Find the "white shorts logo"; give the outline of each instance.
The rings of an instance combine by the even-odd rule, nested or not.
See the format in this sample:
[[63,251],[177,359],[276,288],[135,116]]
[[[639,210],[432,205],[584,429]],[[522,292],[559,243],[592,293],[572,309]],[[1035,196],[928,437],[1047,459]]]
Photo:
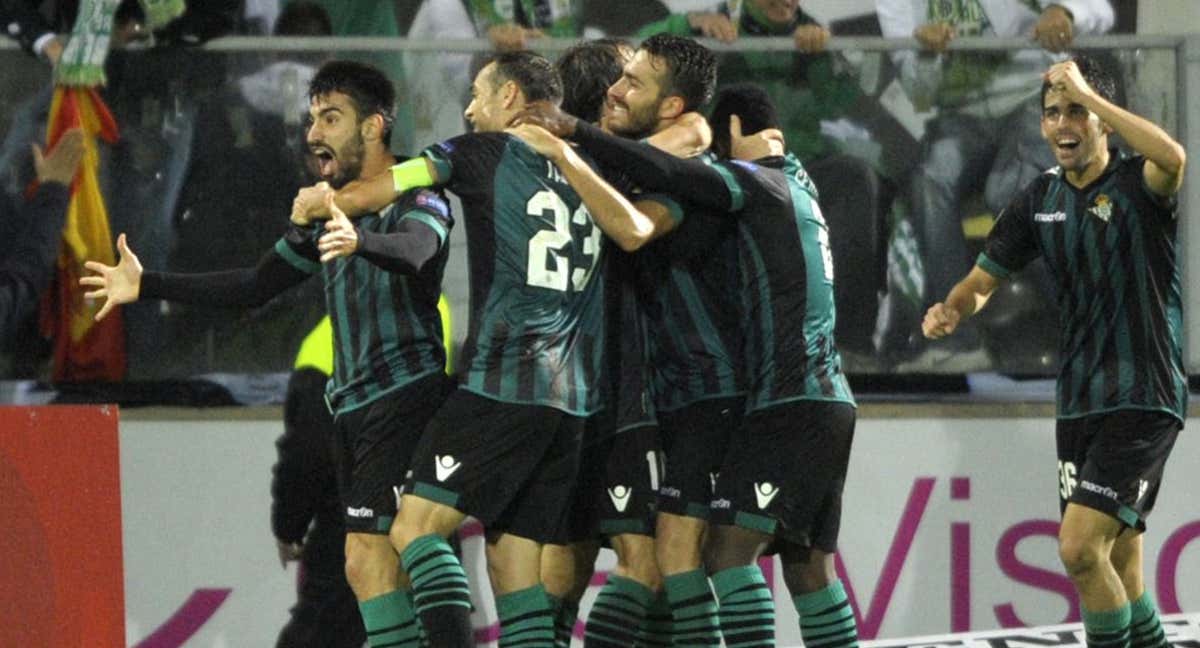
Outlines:
[[755,495],[759,509],[766,509],[779,492],[781,490],[769,482],[766,482],[761,484],[755,483]]
[[374,513],[373,509],[366,507],[348,507],[346,512],[350,517],[365,518],[373,517]]
[[632,489],[622,485],[618,485],[608,489],[608,493],[617,511],[622,513],[626,510],[632,491]]
[[453,475],[461,466],[461,462],[456,461],[452,455],[446,455],[442,456],[435,456],[435,466],[437,481],[443,482]]

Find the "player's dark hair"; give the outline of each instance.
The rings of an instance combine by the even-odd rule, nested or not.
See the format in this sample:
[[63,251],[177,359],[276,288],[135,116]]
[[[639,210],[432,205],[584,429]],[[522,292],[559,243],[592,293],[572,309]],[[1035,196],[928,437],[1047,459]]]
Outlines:
[[626,40],[614,38],[603,38],[578,44],[565,51],[557,61],[556,66],[563,85],[562,107],[565,112],[593,124],[599,120],[607,91],[621,76],[624,63],[621,49],[631,47]]
[[373,114],[378,114],[382,116],[384,124],[382,139],[385,143],[389,141],[395,118],[395,91],[392,83],[383,72],[372,66],[354,61],[334,60],[323,65],[317,72],[310,83],[308,93],[310,100],[336,91],[346,95],[351,101],[361,120]]
[[641,43],[640,48],[649,54],[664,61],[667,67],[666,73],[662,77],[660,98],[673,95],[681,97],[684,101],[684,111],[694,111],[711,100],[717,81],[717,61],[715,55],[708,49],[693,39],[663,33],[652,36]]
[[494,87],[508,81],[513,81],[521,90],[527,102],[540,101],[547,101],[557,104],[561,102],[563,95],[563,87],[557,71],[551,62],[539,54],[526,50],[499,53],[491,62],[495,63],[492,81]]
[[717,95],[709,121],[713,134],[713,148],[717,155],[724,158],[730,157],[731,149],[729,130],[730,119],[733,114],[739,117],[743,134],[751,134],[770,128],[780,128],[781,123],[775,106],[771,97],[762,86],[752,83],[739,83],[723,87]]
[[[1119,105],[1117,80],[1110,69],[1098,60],[1081,53],[1074,53],[1070,58],[1078,67],[1083,78],[1098,95],[1107,101]],[[1045,106],[1045,97],[1051,86],[1050,81],[1044,81],[1041,90],[1041,105]]]

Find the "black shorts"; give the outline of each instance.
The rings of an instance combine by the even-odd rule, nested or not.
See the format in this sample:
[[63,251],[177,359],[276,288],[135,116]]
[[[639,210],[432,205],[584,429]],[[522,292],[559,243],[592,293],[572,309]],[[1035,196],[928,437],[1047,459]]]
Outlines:
[[721,471],[712,505],[712,522],[755,530],[802,547],[815,548],[828,553],[835,553],[840,524],[841,502],[856,420],[856,408],[845,402],[805,400],[785,403],[750,412],[735,435],[728,458]]
[[1068,502],[1079,504],[1108,514],[1139,531],[1145,531],[1145,518],[1153,508],[1161,482],[1165,465],[1182,425],[1178,418],[1168,413],[1149,410],[1128,409],[1078,418],[1057,420],[1056,437],[1058,458],[1060,511],[1064,511]]
[[545,406],[506,403],[487,398],[460,387],[452,393],[434,416],[413,455],[411,476],[404,492],[455,508],[478,519],[489,532],[509,533],[543,543],[553,542],[567,526],[569,502],[576,483],[585,419]]
[[731,435],[741,426],[745,397],[739,396],[699,401],[672,412],[659,412],[658,416],[666,470],[659,489],[658,510],[666,513],[708,520],[714,484],[724,462]]
[[430,419],[444,400],[450,381],[443,373],[437,371],[365,405],[335,417],[334,460],[340,497],[343,505],[347,532],[387,534],[395,516],[399,490],[404,483],[412,455]]
[[[602,442],[585,446],[575,495],[571,505],[571,519],[568,531],[558,539],[559,544],[609,537],[622,534],[654,535],[658,485],[663,469],[658,426],[652,423],[601,435]],[[591,417],[588,426],[611,424],[611,418],[598,420]]]

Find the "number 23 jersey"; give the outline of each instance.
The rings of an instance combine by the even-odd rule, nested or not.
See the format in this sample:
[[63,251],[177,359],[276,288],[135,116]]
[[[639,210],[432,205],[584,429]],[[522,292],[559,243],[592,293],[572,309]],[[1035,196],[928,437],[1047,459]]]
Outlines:
[[552,163],[517,139],[504,133],[468,133],[429,147],[422,153],[436,166],[438,183],[461,198],[467,237],[471,317],[462,361],[463,388],[503,402],[549,406],[582,417],[600,409],[600,381],[604,335],[603,276],[599,271],[603,236],[579,197]]

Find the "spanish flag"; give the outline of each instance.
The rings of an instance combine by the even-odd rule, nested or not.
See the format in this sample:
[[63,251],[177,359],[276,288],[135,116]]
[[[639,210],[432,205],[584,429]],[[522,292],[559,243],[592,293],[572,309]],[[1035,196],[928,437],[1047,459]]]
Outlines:
[[111,266],[116,263],[107,210],[99,188],[97,138],[113,145],[119,136],[116,122],[94,87],[58,85],[55,90],[49,115],[47,139],[48,149],[56,145],[63,133],[72,128],[83,130],[85,152],[73,183],[54,284],[43,302],[41,322],[42,333],[53,341],[53,378],[56,382],[101,381],[121,381],[124,377],[126,366],[125,340],[120,309],[116,310],[99,323],[93,320],[102,303],[85,300],[78,279],[85,274],[83,265],[86,260],[96,260]]

